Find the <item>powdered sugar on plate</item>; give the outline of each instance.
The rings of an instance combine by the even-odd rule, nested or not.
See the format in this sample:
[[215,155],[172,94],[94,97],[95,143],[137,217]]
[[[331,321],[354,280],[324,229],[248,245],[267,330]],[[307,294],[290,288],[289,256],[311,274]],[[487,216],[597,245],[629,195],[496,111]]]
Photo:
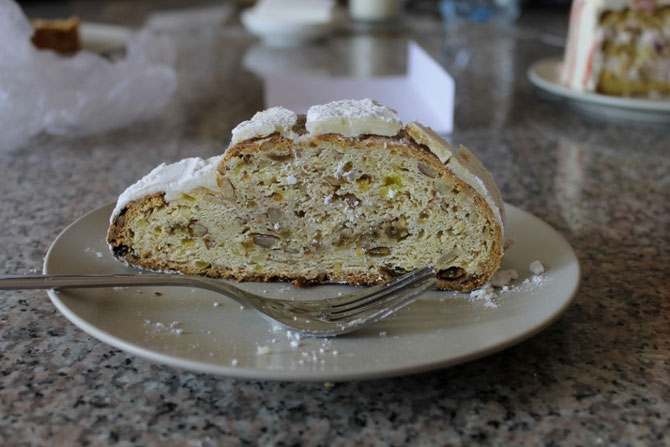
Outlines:
[[508,292],[517,290],[520,286],[535,285],[541,285],[545,280],[544,274],[545,270],[544,266],[538,259],[529,264],[529,272],[533,275],[525,279],[519,285],[514,285],[513,281],[519,278],[518,272],[514,269],[500,270],[493,275],[490,281],[485,284],[479,289],[471,291],[468,296],[471,301],[482,303],[486,308],[494,308],[498,306],[497,300],[499,299],[501,294]]
[[183,329],[181,326],[181,322],[175,321],[169,323],[165,323],[158,321],[152,321],[145,318],[144,325],[152,335],[180,335],[183,333]]
[[273,336],[267,339],[264,344],[256,344],[256,355],[261,357],[273,354],[280,354],[290,352],[294,353],[296,366],[308,364],[323,366],[328,362],[332,361],[333,357],[340,355],[340,351],[334,348],[332,339],[324,338],[305,337],[300,333],[286,328],[275,323],[270,329],[271,334],[283,333],[286,337],[285,339]]
[[496,301],[500,295],[496,292],[490,284],[486,284],[479,289],[474,290],[470,292],[469,297],[472,301],[481,302],[485,307],[489,308],[493,308],[497,307]]

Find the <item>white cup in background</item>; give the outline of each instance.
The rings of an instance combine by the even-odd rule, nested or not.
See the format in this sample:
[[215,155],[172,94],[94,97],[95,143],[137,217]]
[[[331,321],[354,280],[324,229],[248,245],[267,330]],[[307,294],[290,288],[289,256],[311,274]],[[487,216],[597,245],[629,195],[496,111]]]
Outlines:
[[403,0],[349,0],[349,12],[353,20],[370,22],[379,21],[387,21],[396,19],[399,15],[402,7]]

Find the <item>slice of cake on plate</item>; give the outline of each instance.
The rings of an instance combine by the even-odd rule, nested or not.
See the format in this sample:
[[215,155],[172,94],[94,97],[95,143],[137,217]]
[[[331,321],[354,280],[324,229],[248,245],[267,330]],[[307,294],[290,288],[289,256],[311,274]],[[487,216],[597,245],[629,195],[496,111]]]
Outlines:
[[35,19],[30,21],[34,31],[32,38],[32,42],[37,48],[54,50],[54,51],[67,54],[77,52],[80,48],[79,25],[79,21],[77,17],[71,17],[66,19]]
[[670,95],[670,0],[574,0],[570,16],[569,33],[561,73],[561,81],[574,90],[589,91],[620,96],[655,96]]
[[158,167],[119,196],[107,238],[115,256],[130,265],[152,270],[178,272],[247,281],[291,281],[297,285],[320,283],[378,284],[400,274],[430,264],[437,268],[440,288],[466,291],[483,285],[499,267],[503,252],[503,202],[491,175],[465,146],[456,149],[431,130],[417,123],[402,124],[395,111],[368,99],[339,101],[312,107],[305,118],[279,106],[259,113],[233,130],[232,142],[223,155],[208,159],[192,158]]

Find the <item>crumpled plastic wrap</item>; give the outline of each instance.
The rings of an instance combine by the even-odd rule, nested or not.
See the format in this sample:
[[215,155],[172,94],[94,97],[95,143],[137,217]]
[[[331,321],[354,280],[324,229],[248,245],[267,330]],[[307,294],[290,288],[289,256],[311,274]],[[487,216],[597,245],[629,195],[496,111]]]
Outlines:
[[9,150],[21,146],[31,137],[42,132],[51,134],[75,136],[92,134],[120,127],[156,116],[170,100],[177,86],[177,78],[175,70],[175,49],[171,40],[165,36],[158,36],[146,31],[136,32],[128,41],[125,58],[111,61],[97,54],[82,50],[73,56],[65,57],[50,51],[38,51],[31,43],[32,27],[18,5],[13,0],[0,0],[0,149]]

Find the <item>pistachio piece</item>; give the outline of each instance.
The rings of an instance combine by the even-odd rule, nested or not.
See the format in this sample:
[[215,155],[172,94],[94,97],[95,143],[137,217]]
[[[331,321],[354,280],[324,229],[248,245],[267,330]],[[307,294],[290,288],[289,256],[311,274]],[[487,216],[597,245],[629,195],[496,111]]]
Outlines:
[[197,260],[193,263],[194,267],[195,267],[201,270],[207,269],[207,268],[211,267],[211,264],[208,262],[200,260]]

